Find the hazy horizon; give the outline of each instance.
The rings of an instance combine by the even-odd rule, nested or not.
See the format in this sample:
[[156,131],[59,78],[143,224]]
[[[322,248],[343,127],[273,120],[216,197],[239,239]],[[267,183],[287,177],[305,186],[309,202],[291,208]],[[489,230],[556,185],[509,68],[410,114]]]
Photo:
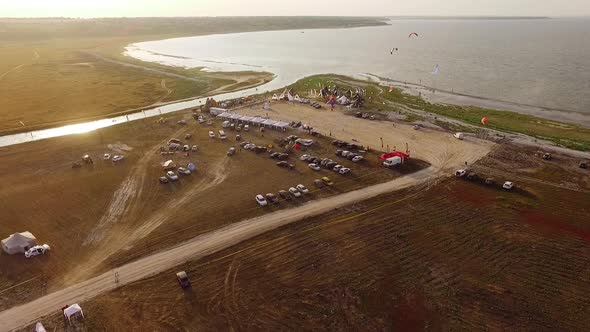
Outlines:
[[198,1],[182,0],[172,0],[165,2],[154,0],[130,0],[126,1],[108,0],[97,2],[66,0],[33,0],[17,2],[6,0],[0,0],[2,11],[0,18],[41,18],[45,17],[92,18],[123,17],[192,17],[215,16],[357,16],[380,17],[400,16],[413,17],[507,17],[530,17],[583,17],[590,16],[590,2],[586,0],[574,0],[568,1],[548,0],[541,3],[534,0],[450,0],[443,3],[436,0],[421,0],[392,3],[388,0],[372,0],[360,6],[351,0],[331,1],[300,0],[297,6],[279,6],[271,4],[264,0],[251,0],[246,3],[239,0]]

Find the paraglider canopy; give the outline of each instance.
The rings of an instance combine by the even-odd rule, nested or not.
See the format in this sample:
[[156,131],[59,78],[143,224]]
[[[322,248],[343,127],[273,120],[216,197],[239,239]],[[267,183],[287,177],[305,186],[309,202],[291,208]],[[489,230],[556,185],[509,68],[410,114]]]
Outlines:
[[413,32],[409,34],[408,38],[411,38],[412,36],[419,37],[419,35],[415,32]]
[[481,122],[484,126],[488,124],[488,119],[487,117],[483,117],[481,120]]

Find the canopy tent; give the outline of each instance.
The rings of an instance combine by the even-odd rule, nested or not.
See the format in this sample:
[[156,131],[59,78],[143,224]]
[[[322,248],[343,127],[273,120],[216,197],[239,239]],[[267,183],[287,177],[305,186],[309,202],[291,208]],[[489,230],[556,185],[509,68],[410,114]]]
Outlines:
[[228,118],[232,116],[233,114],[229,112],[223,112],[219,114],[216,116],[219,118]]
[[47,332],[42,323],[41,322],[37,322],[35,326],[35,332]]
[[279,100],[279,96],[278,98],[277,94],[275,94],[272,96],[272,100]]
[[68,307],[63,310],[64,315],[71,323],[71,317],[79,312],[84,319],[84,314],[82,309],[79,304],[74,304]]
[[211,107],[210,109],[210,113],[214,115],[218,115],[223,113],[228,111],[226,110],[228,109],[216,107]]
[[12,255],[19,253],[23,253],[30,248],[37,244],[36,238],[31,232],[26,231],[19,233],[15,233],[6,238],[1,241],[3,250],[8,254]]
[[261,121],[261,125],[270,126],[274,126],[277,121],[269,119],[267,119],[262,122]]
[[245,122],[251,122],[252,118],[253,119],[255,118],[251,116],[243,116],[240,120],[240,121]]
[[234,114],[230,116],[229,119],[234,120],[240,120],[242,117],[242,115],[238,114]]
[[274,126],[280,128],[286,128],[290,126],[290,124],[286,122],[282,121],[279,121],[275,123]]
[[255,124],[260,124],[266,120],[260,117],[256,117],[250,121]]

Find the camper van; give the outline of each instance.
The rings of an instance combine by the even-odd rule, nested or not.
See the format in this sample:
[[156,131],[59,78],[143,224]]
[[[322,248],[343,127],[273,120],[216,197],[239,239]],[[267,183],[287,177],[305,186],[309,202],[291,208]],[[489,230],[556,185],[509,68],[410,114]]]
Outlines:
[[403,159],[402,158],[398,156],[394,156],[385,160],[383,163],[384,166],[389,168],[403,163]]
[[224,131],[223,130],[219,130],[218,132],[219,134],[219,138],[222,140],[226,140],[227,138],[227,137]]

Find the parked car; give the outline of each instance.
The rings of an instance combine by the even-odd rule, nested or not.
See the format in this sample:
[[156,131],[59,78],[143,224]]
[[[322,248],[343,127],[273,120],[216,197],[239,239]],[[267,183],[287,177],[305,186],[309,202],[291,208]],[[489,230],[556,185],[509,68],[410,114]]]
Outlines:
[[308,167],[313,170],[316,171],[318,171],[322,168],[319,165],[315,164],[311,163],[313,164],[309,164]]
[[464,169],[459,169],[461,170],[456,170],[455,172],[455,176],[458,177],[462,177],[466,175],[467,171]]
[[235,147],[231,147],[228,149],[227,156],[231,156],[235,155],[236,151]]
[[178,175],[174,172],[173,171],[169,171],[166,173],[166,177],[171,180],[173,181],[177,181],[179,179]]
[[259,194],[255,196],[255,198],[256,202],[261,206],[267,206],[268,204],[268,202],[264,196],[260,194]]
[[322,177],[322,179],[320,180],[324,181],[322,182],[328,186],[332,186],[334,183],[327,177]]
[[212,139],[214,139],[216,136],[214,132],[213,131],[209,131],[208,136]]
[[280,190],[278,193],[280,197],[286,200],[291,200],[291,197],[288,192],[284,190]]
[[271,204],[278,203],[278,198],[272,193],[267,193],[265,196],[266,200]]
[[275,159],[277,159],[279,157],[280,153],[278,152],[273,152],[270,154],[270,158]]
[[248,142],[241,142],[240,145],[240,147],[244,148],[246,145],[251,144]]
[[297,190],[303,194],[305,194],[309,193],[309,189],[307,189],[304,185],[300,184],[299,183],[296,187]]
[[356,157],[352,158],[352,161],[356,163],[361,161],[365,159],[364,158],[363,156],[356,155],[358,156],[354,156]]
[[333,162],[328,162],[325,166],[326,169],[328,169],[332,170],[337,164],[337,162],[331,161]]
[[493,185],[495,184],[495,180],[492,178],[488,178],[485,180],[485,184],[488,185]]
[[314,185],[318,188],[320,189],[325,187],[326,186],[321,180],[317,179],[315,180],[314,181]]
[[276,163],[277,166],[282,167],[288,167],[289,165],[289,163],[285,161],[280,161]]
[[42,245],[40,245],[34,246],[29,249],[26,251],[25,252],[25,257],[28,258],[34,257],[40,255],[42,255],[46,253],[50,250],[50,246],[46,244]]
[[169,183],[169,179],[167,177],[163,176],[164,177],[160,177],[159,180],[160,183],[165,184]]
[[349,173],[350,173],[351,170],[348,168],[345,167],[341,168],[338,172],[340,173],[338,174],[345,175]]
[[507,181],[503,184],[503,188],[507,190],[512,190],[514,186],[513,182]]
[[346,150],[344,151],[342,151],[340,155],[341,156],[346,158],[351,152]]
[[245,125],[243,129],[244,131],[248,132],[250,128],[249,125]]
[[345,157],[349,160],[351,160],[358,156],[356,153],[350,153]]
[[337,156],[341,156],[343,151],[344,150],[336,150],[335,155]]
[[193,145],[191,148],[192,153],[193,152],[197,152],[198,150],[198,146],[197,145]]
[[297,198],[301,197],[302,196],[301,192],[299,192],[296,188],[292,187],[290,188],[288,189],[290,190],[288,190],[291,195]]
[[188,169],[184,167],[180,167],[179,166],[178,171],[180,174],[189,175],[191,174],[191,171]]
[[284,153],[280,153],[278,156],[278,159],[281,160],[287,160],[289,158],[289,154]]
[[335,165],[332,170],[336,172],[338,172],[345,166],[339,165]]
[[190,281],[186,272],[185,271],[181,271],[177,273],[176,272],[176,277],[179,284],[182,289],[184,289],[190,287],[191,285]]
[[301,156],[300,159],[302,161],[306,161],[312,156],[305,154]]
[[109,153],[105,153],[103,156],[103,160],[110,160],[111,156]]
[[118,162],[123,160],[125,157],[122,155],[116,155],[112,157],[112,161],[114,162]]

